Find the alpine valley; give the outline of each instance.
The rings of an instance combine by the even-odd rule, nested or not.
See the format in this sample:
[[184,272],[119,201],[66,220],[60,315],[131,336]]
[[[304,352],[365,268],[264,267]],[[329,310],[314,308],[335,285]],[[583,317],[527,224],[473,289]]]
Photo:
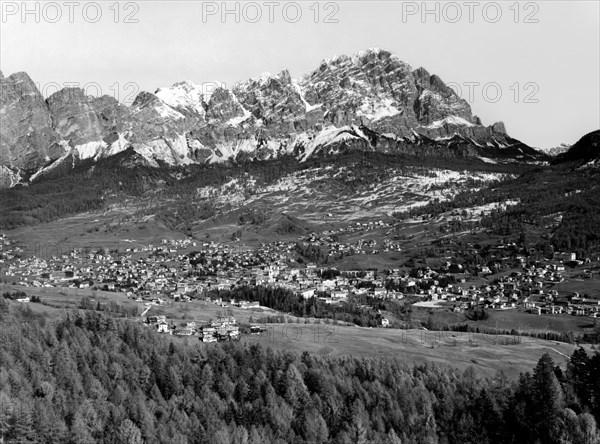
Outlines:
[[0,77],[0,442],[250,443],[526,443],[600,443],[600,324],[600,131],[593,128],[578,141],[544,153],[510,136],[502,121],[485,126],[468,104],[437,76],[411,66],[385,50],[372,49],[325,60],[312,72],[293,80],[288,71],[251,79],[230,87],[185,82],[139,94],[129,107],[108,96],[87,97],[81,89],[66,88],[45,99],[26,72]]
[[[541,210],[527,218],[563,213],[562,205],[572,204],[571,193],[593,193],[598,182],[587,177],[596,175],[598,160],[598,130],[553,157],[509,136],[502,121],[486,126],[472,112],[471,107],[437,76],[422,68],[415,69],[386,50],[371,49],[348,56],[338,55],[322,61],[316,69],[296,80],[285,70],[274,76],[266,73],[228,88],[216,82],[199,85],[186,81],[138,95],[129,107],[108,96],[92,97],[77,88],[65,88],[44,99],[31,77],[22,72],[0,77],[0,184],[2,192],[0,228],[9,229],[44,224],[86,214],[119,240],[125,232],[148,223],[156,225],[156,234],[166,233],[220,240],[263,241],[277,232],[293,235],[369,221],[385,221],[392,226],[410,217],[439,215],[444,210],[470,210],[472,226],[488,214],[516,208],[527,213],[547,201],[522,183],[540,182],[540,192],[556,193],[555,185],[564,191],[559,208]],[[242,223],[247,212],[260,214],[260,223]],[[443,231],[451,216],[444,215],[433,230]]]
[[[598,173],[598,132],[592,133],[554,158],[509,136],[502,121],[485,127],[469,105],[440,79],[423,68],[415,69],[386,50],[370,49],[350,56],[340,55],[324,60],[315,70],[296,80],[285,70],[274,76],[266,73],[228,88],[216,82],[198,85],[186,80],[156,91],[140,93],[129,107],[108,96],[93,97],[76,88],[65,88],[44,99],[32,79],[24,72],[0,77],[0,183],[2,188],[0,228],[11,229],[36,225],[59,224],[67,217],[82,217],[82,232],[89,231],[89,221],[98,220],[94,230],[110,231],[111,240],[119,241],[128,232],[151,223],[154,235],[170,234],[216,240],[259,242],[281,233],[291,236],[372,221],[383,221],[401,231],[396,225],[407,218],[440,215],[431,228],[435,234],[447,229],[452,217],[442,211],[469,210],[471,228],[491,213],[518,208],[531,220],[541,215],[560,215],[573,192],[593,194],[598,182],[586,177]],[[563,193],[558,209],[522,183],[540,182],[539,192],[556,193],[555,184]],[[261,215],[248,224],[248,213]],[[434,241],[437,236],[425,236],[420,242]],[[543,202],[546,209],[535,209]]]

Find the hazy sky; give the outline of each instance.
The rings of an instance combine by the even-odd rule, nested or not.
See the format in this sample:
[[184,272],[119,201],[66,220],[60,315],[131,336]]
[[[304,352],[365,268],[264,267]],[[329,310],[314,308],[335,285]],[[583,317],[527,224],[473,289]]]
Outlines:
[[[90,2],[27,2],[27,12],[21,2],[1,1],[0,68],[6,77],[15,71],[26,71],[47,95],[75,81],[93,96],[99,84],[101,91],[130,103],[137,91],[153,91],[181,80],[190,80],[198,84],[218,80],[228,85],[268,71],[274,74],[287,67],[294,78],[315,69],[322,59],[338,54],[350,54],[372,47],[387,49],[415,67],[422,66],[439,76],[471,104],[473,111],[487,125],[500,120],[505,122],[509,134],[533,146],[547,148],[564,142],[573,143],[586,133],[600,127],[600,1],[488,2],[408,2],[378,1],[306,2],[266,1],[231,3],[194,1]],[[223,16],[225,7],[231,12]]]

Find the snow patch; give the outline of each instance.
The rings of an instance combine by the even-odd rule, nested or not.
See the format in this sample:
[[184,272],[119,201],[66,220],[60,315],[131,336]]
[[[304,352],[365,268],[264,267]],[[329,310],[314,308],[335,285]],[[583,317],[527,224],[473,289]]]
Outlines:
[[40,176],[40,174],[45,173],[54,169],[58,166],[61,165],[64,160],[68,157],[71,152],[68,152],[63,155],[57,159],[50,165],[46,167],[41,168],[29,178],[29,182],[33,182],[36,178]]
[[386,117],[390,117],[402,113],[399,109],[394,106],[395,101],[391,98],[386,98],[379,101],[373,101],[368,98],[365,99],[356,113],[359,116],[364,116],[372,121],[376,121]]
[[168,88],[160,88],[156,91],[155,95],[169,106],[177,108],[184,108],[193,111],[203,117],[205,114],[204,103],[208,103],[213,92],[218,88],[224,85],[218,82],[209,82],[198,85],[190,81],[184,81],[175,84]]
[[306,112],[309,112],[315,109],[321,108],[323,104],[310,105],[306,100],[303,94],[300,86],[295,79],[294,81],[293,79],[292,84],[294,88],[299,95],[301,100],[303,103],[305,107]]
[[117,154],[127,149],[129,145],[128,141],[124,136],[125,133],[119,133],[119,137],[115,142],[111,143],[108,149],[104,150],[103,155],[107,157]]
[[171,119],[175,120],[184,119],[184,115],[170,107],[164,102],[161,99],[155,106],[154,108],[159,114],[162,118],[167,119]]
[[441,120],[436,121],[429,125],[424,128],[435,129],[440,128],[446,125],[454,125],[471,127],[476,126],[462,117],[454,116],[449,116]]
[[0,177],[8,177],[9,180],[10,178],[10,183],[9,188],[13,187],[21,181],[21,179],[20,170],[14,171],[4,165],[0,165]]
[[185,135],[177,135],[175,139],[165,138],[160,138],[138,144],[134,144],[134,150],[148,160],[154,166],[158,166],[155,160],[160,160],[170,165],[185,165],[193,163],[189,156],[189,150]]
[[79,158],[83,160],[83,159],[94,158],[100,155],[103,149],[107,147],[107,144],[103,141],[92,141],[94,142],[89,142],[85,144],[76,145],[73,150],[78,153]]
[[362,139],[369,141],[358,127],[353,125],[351,126],[346,126],[340,127],[330,126],[325,128],[315,137],[308,144],[306,151],[302,157],[301,162],[305,161],[320,147],[324,147],[339,142],[343,141],[364,138]]
[[230,119],[225,123],[228,125],[235,126],[240,124],[250,118],[252,115],[239,101],[235,94],[230,90],[228,90],[229,93],[233,101],[239,105],[242,110],[243,114],[242,116],[235,117]]

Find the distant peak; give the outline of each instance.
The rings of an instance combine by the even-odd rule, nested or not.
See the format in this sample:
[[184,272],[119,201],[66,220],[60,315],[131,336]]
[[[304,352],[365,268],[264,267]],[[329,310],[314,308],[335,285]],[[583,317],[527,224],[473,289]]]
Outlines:
[[347,55],[343,54],[335,54],[335,55],[322,61],[322,64],[330,64],[349,59],[349,57]]
[[261,83],[265,83],[269,81],[269,80],[273,78],[272,74],[270,72],[264,71],[266,72],[262,72],[258,77],[252,78],[252,80],[257,81]]
[[271,73],[266,71],[261,73],[259,76],[249,78],[248,80],[239,83],[236,87],[247,87],[252,84],[266,85],[272,80],[277,80],[281,81],[286,79],[290,77],[288,71],[284,69],[274,77]]
[[31,78],[30,77],[27,72],[23,71],[19,71],[12,74],[7,77],[6,80],[10,80],[14,81],[25,80],[32,82]]
[[354,55],[361,57],[366,55],[375,54],[377,55],[382,54],[386,55],[391,54],[389,51],[374,47],[372,48],[368,48],[368,49],[356,52]]
[[172,85],[174,87],[180,87],[192,89],[196,89],[198,86],[193,82],[189,80],[182,80],[184,81],[177,82]]
[[292,81],[291,76],[288,70],[287,69],[283,69],[280,73],[277,74],[277,79],[284,83],[291,83]]
[[392,59],[399,62],[404,63],[400,58],[388,51],[384,49],[376,47],[372,47],[367,49],[356,52],[351,55],[341,54],[337,54],[330,58],[325,59],[321,62],[328,65],[333,64],[338,64],[346,62],[358,63],[364,59],[372,56],[376,56],[380,58],[387,59]]

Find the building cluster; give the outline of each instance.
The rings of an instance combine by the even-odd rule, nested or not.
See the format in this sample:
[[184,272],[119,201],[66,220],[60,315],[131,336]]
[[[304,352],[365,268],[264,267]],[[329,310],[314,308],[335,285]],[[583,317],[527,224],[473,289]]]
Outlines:
[[197,336],[202,342],[232,341],[236,341],[240,339],[240,329],[235,317],[219,317],[206,324],[198,325],[193,321],[176,324],[175,323],[169,324],[165,315],[151,315],[146,317],[145,324],[153,328],[159,333],[163,333],[178,336]]
[[339,257],[363,254],[376,254],[389,251],[401,251],[402,249],[399,242],[386,239],[380,244],[374,239],[359,239],[355,242],[339,242],[334,234],[325,234],[331,232],[326,230],[322,235],[312,234],[300,238],[299,241],[302,245],[308,245],[318,247],[324,249],[329,257],[334,259]]
[[388,228],[394,225],[388,222],[387,222],[381,221],[356,222],[353,224],[346,227],[341,227],[334,229],[327,230],[323,231],[323,236],[329,236],[370,231],[383,228]]
[[[184,302],[203,297],[215,290],[228,290],[238,287],[267,286],[285,288],[306,299],[315,297],[327,304],[342,304],[364,296],[390,300],[411,297],[410,301],[424,301],[447,302],[449,307],[456,311],[480,307],[495,309],[523,308],[535,313],[568,313],[576,315],[595,315],[599,307],[594,297],[600,299],[600,293],[582,297],[575,293],[559,293],[550,287],[564,280],[565,264],[583,265],[572,253],[556,253],[553,259],[525,257],[514,244],[481,247],[477,245],[438,245],[433,253],[424,252],[423,256],[434,255],[437,265],[428,266],[424,263],[396,269],[339,270],[310,263],[297,264],[299,243],[326,248],[330,251],[359,254],[378,251],[377,242],[361,240],[351,245],[336,242],[333,232],[320,235],[313,234],[300,238],[298,242],[274,242],[262,244],[254,249],[243,246],[211,242],[205,243],[189,240],[163,240],[157,245],[134,245],[121,252],[79,249],[51,257],[28,257],[3,234],[0,238],[0,273],[5,281],[25,286],[87,288],[124,292],[134,300],[164,306],[169,299]],[[466,283],[474,271],[479,275],[496,275],[500,277],[479,286],[470,286]],[[240,308],[251,308],[257,302],[239,301]],[[486,258],[468,266],[466,257]],[[382,248],[392,248],[390,241],[385,241]],[[583,270],[591,275],[596,271]]]
[[[552,288],[555,284],[565,281],[562,273],[566,269],[561,259],[530,264],[522,263],[521,269],[496,279],[491,283],[478,286],[469,286],[450,284],[443,290],[430,295],[432,300],[453,302],[455,311],[479,307],[499,310],[515,308],[523,308],[535,314],[567,314],[596,317],[600,310],[600,285],[596,294],[591,294],[586,298],[575,292],[560,292]],[[489,267],[483,267],[482,272],[489,272]]]

